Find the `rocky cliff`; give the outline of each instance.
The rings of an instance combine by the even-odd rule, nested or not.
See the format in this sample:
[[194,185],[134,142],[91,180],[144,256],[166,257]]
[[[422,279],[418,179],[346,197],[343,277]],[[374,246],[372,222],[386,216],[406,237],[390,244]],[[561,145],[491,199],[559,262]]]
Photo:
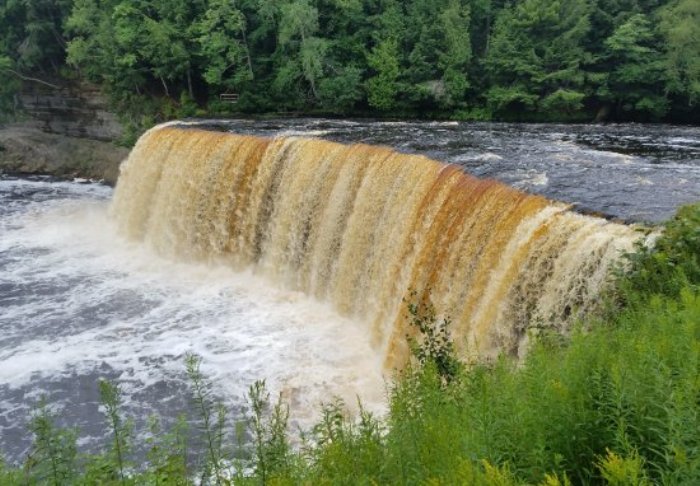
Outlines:
[[85,83],[58,81],[53,80],[44,84],[33,82],[26,82],[18,98],[22,114],[22,120],[0,127],[0,173],[5,172],[41,174],[49,174],[61,177],[82,177],[103,180],[108,183],[114,183],[118,175],[118,166],[128,153],[128,149],[114,144],[122,136],[122,128],[116,116],[109,110],[106,100],[95,87]]
[[96,87],[87,83],[68,83],[64,81],[57,81],[53,87],[37,83],[25,83],[19,96],[19,104],[28,117],[27,125],[45,132],[73,137],[86,138],[104,141],[114,141],[122,135],[122,128],[116,116],[109,110],[107,102]]

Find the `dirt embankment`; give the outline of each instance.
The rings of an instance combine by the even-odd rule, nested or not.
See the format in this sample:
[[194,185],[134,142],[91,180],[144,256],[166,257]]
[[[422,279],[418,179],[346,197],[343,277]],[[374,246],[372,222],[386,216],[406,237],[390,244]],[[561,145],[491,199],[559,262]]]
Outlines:
[[105,181],[110,184],[114,184],[118,178],[119,165],[128,155],[129,150],[109,142],[44,132],[34,127],[22,125],[0,126],[0,173],[47,174],[64,178],[80,177]]

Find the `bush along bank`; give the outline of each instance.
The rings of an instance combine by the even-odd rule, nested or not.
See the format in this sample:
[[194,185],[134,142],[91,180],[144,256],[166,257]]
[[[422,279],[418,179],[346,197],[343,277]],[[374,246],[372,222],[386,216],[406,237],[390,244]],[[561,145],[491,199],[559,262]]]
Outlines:
[[[186,361],[198,421],[181,421],[168,431],[161,430],[154,418],[145,456],[137,460],[132,452],[135,442],[130,423],[120,409],[118,387],[105,381],[99,384],[111,440],[99,455],[82,455],[77,452],[76,431],[57,428],[45,405],[39,405],[29,427],[35,441],[24,465],[0,467],[0,484],[427,484],[541,485],[594,484],[700,484],[700,204],[682,208],[667,225],[653,248],[640,247],[618,272],[616,286],[610,293],[611,311],[582,323],[568,336],[541,334],[521,364],[504,357],[492,363],[459,363],[453,355],[448,321],[436,317],[429,307],[411,303],[408,310],[419,336],[412,342],[414,361],[395,377],[388,392],[389,412],[382,420],[362,410],[357,418],[347,417],[344,404],[331,396],[322,408],[319,423],[302,436],[300,446],[292,446],[284,402],[271,402],[262,381],[250,387],[248,420],[232,428],[199,370],[199,358],[190,356]],[[196,451],[185,439],[198,435]]]

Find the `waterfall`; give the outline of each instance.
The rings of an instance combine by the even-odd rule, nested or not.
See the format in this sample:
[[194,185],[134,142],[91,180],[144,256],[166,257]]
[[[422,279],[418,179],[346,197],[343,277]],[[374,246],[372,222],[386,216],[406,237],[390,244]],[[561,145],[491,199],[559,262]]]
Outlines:
[[161,254],[174,259],[206,260],[260,273],[277,284],[299,290],[333,305],[338,312],[366,322],[376,349],[384,356],[388,366],[400,365],[408,356],[406,335],[411,333],[404,300],[410,297],[429,301],[439,314],[452,318],[451,333],[460,354],[487,357],[501,352],[520,353],[525,349],[530,329],[546,327],[564,332],[575,317],[595,306],[613,264],[623,250],[631,249],[636,233],[627,226],[570,212],[566,205],[518,191],[498,182],[471,177],[458,168],[415,155],[400,154],[388,148],[360,144],[348,145],[297,137],[267,139],[174,126],[158,126],[142,136],[122,166],[111,210],[124,236],[145,242]]

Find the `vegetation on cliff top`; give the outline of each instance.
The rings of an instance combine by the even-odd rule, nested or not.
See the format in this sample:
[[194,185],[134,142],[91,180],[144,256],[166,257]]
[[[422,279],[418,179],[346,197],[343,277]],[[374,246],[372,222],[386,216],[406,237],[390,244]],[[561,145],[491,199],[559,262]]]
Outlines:
[[145,440],[146,455],[138,459],[133,455],[134,434],[120,407],[118,387],[105,381],[99,384],[110,441],[98,455],[79,454],[75,430],[57,428],[47,407],[40,403],[29,426],[35,442],[23,466],[0,466],[0,484],[411,484],[540,485],[593,484],[629,485],[700,484],[700,204],[683,208],[667,225],[654,248],[641,248],[630,256],[611,293],[612,308],[604,317],[592,317],[567,336],[539,334],[522,364],[505,357],[494,362],[465,365],[454,361],[447,323],[424,306],[410,305],[411,321],[421,332],[413,344],[415,362],[396,376],[388,391],[389,415],[381,420],[362,410],[357,418],[348,418],[343,404],[331,396],[322,408],[319,424],[305,434],[299,447],[291,446],[285,403],[271,403],[262,381],[251,386],[248,419],[233,425],[199,371],[199,359],[190,355],[185,362],[192,385],[192,401],[201,418],[190,425],[181,420],[170,431],[163,431],[157,419],[151,419],[151,432]]
[[[0,7],[0,112],[9,113],[20,81],[32,77],[40,81],[54,77],[87,78],[103,87],[125,118],[138,126],[173,117],[285,111],[322,113],[521,120],[593,120],[596,116],[616,120],[653,121],[698,121],[700,94],[700,3],[696,0],[280,0],[39,0],[5,0]],[[241,95],[236,105],[219,102],[221,92]]]

